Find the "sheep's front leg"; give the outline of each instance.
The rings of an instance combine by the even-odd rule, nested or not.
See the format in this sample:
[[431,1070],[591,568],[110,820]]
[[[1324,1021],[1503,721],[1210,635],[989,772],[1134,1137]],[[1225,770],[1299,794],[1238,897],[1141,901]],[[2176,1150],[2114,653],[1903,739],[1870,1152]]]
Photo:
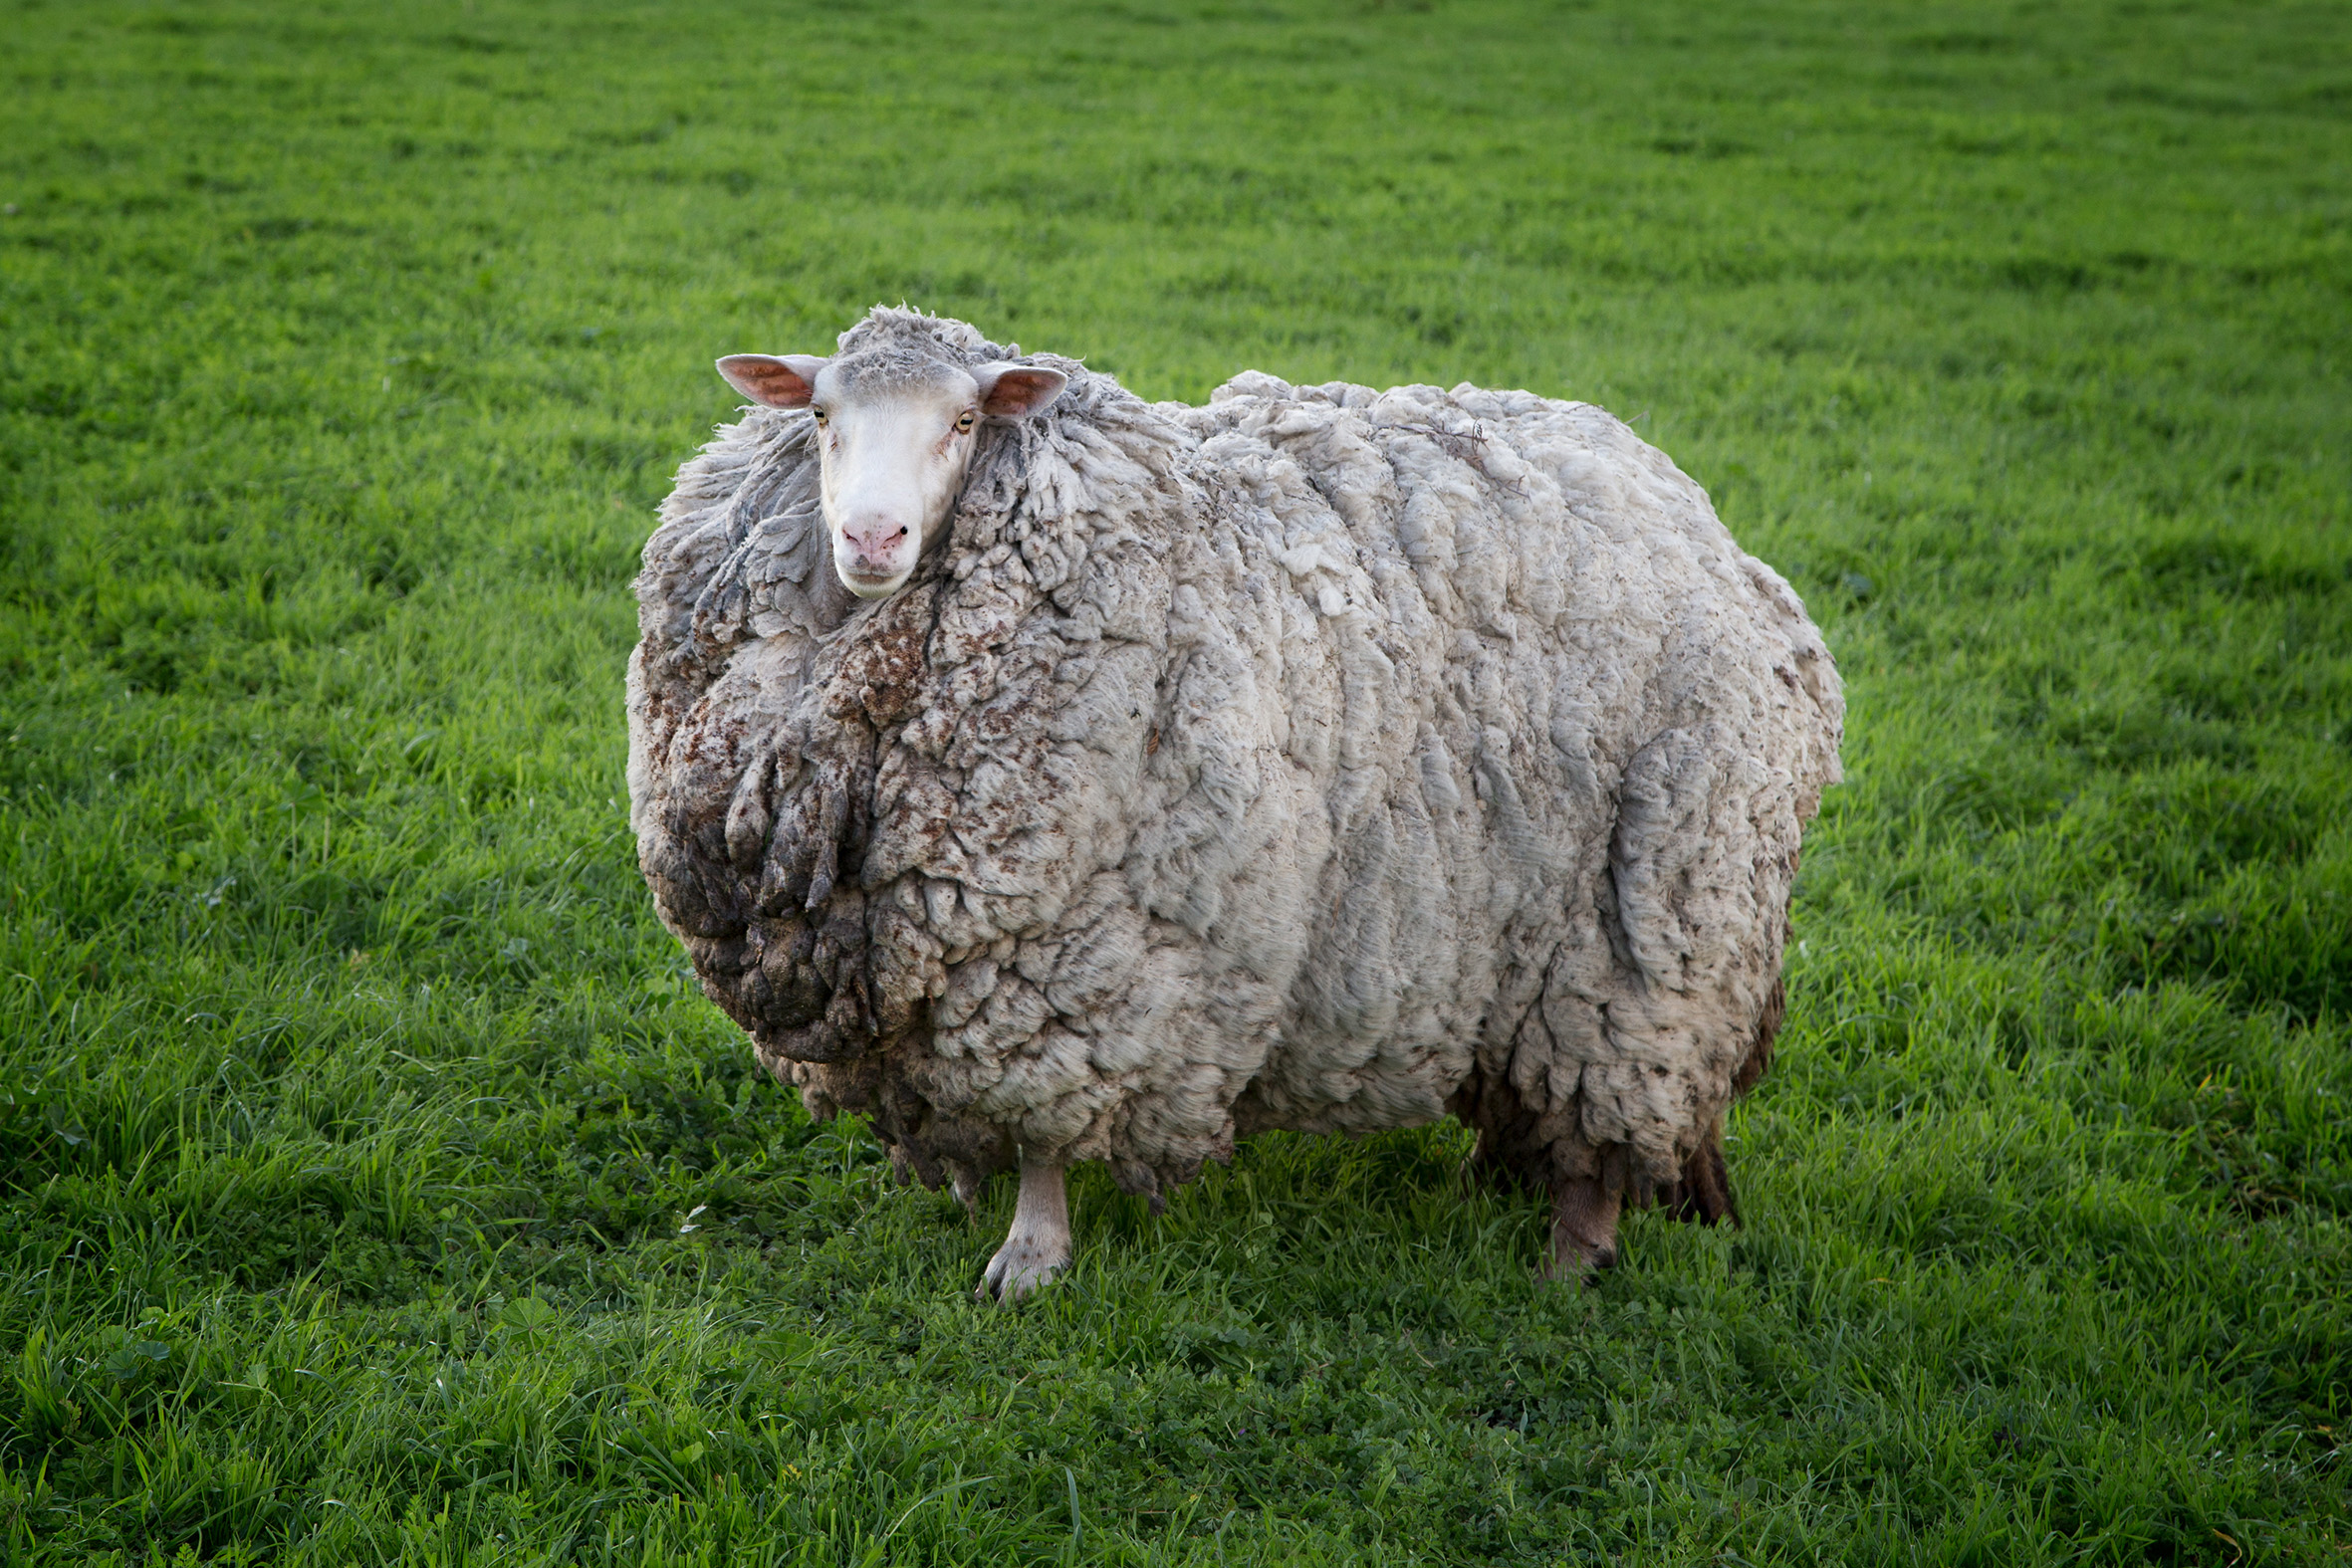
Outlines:
[[1617,1260],[1616,1232],[1622,1201],[1622,1192],[1609,1192],[1596,1177],[1562,1182],[1554,1188],[1550,1277],[1556,1279],[1588,1279],[1600,1269],[1613,1267]]
[[1063,1167],[1023,1163],[1015,1218],[1006,1241],[992,1257],[976,1294],[979,1299],[1016,1300],[1047,1282],[1071,1261],[1072,1251]]

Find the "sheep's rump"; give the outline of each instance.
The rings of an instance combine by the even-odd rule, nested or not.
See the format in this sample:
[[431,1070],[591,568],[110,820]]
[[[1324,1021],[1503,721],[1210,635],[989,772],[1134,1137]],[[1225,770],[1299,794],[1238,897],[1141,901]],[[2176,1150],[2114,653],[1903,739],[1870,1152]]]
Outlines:
[[[894,596],[863,606],[837,587],[827,557],[807,415],[755,409],[683,469],[638,580],[644,639],[630,668],[631,801],[645,875],[711,995],[817,1113],[858,1110],[923,1181],[968,1183],[1017,1159],[1105,1160],[1131,1192],[1183,1182],[1250,1131],[1393,1129],[1457,1112],[1481,1128],[1489,1156],[1538,1183],[1601,1173],[1640,1192],[1678,1180],[1769,1046],[1799,832],[1836,773],[1843,704],[1831,659],[1784,580],[1738,549],[1695,484],[1606,412],[1521,392],[1292,385],[1247,373],[1202,408],[1146,404],[1067,360],[1073,382],[1049,416],[992,435],[943,544]],[[917,333],[966,362],[1013,355],[956,323],[880,312],[849,334]]]

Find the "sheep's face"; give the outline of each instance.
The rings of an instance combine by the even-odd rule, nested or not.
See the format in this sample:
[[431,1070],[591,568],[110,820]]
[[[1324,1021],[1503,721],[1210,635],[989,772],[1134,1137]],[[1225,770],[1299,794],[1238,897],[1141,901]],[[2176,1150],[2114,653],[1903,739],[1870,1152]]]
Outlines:
[[924,551],[939,538],[969,471],[982,421],[1016,419],[1041,413],[1067,380],[1060,371],[1001,361],[970,368],[900,353],[874,352],[834,356],[738,354],[718,360],[719,371],[735,388],[767,406],[810,409],[816,423],[821,462],[821,495],[836,575],[853,594],[868,599],[884,597],[904,582]]

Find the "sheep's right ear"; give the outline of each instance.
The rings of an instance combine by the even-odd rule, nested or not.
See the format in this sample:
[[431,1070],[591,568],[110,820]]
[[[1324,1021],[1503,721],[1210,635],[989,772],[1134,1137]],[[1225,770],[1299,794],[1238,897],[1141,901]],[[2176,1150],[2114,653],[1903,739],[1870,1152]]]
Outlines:
[[781,408],[802,408],[810,405],[816,377],[826,361],[823,357],[807,355],[773,355],[749,353],[725,356],[716,361],[719,373],[740,392],[763,405]]

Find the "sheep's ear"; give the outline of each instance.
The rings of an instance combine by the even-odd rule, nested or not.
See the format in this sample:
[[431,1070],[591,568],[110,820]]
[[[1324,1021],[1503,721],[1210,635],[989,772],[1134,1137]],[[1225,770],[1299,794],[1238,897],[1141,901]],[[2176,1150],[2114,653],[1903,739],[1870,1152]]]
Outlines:
[[738,391],[760,403],[777,408],[801,408],[810,405],[816,376],[826,362],[823,357],[807,355],[773,355],[749,353],[725,356],[716,361],[719,372]]
[[978,384],[983,412],[995,418],[1015,419],[1040,414],[1058,397],[1068,381],[1065,373],[1046,367],[995,361],[972,370]]

